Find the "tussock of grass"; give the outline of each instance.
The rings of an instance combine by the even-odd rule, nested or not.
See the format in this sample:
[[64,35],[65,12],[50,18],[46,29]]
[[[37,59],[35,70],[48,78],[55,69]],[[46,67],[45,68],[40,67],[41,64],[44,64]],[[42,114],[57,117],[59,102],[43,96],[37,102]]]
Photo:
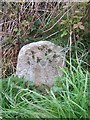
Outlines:
[[67,68],[63,69],[64,73],[63,77],[58,77],[54,85],[50,90],[46,89],[44,89],[41,91],[35,88],[36,87],[30,84],[32,83],[28,83],[28,87],[25,86],[25,84],[24,80],[13,76],[13,75],[7,79],[2,80],[2,83],[1,82],[0,85],[2,84],[1,96],[2,96],[0,110],[1,108],[2,117],[7,118],[89,118],[89,105],[88,88],[88,84],[90,79],[89,77],[89,73],[81,68],[80,64],[78,64],[76,68],[74,66],[70,66],[72,67],[72,71],[71,71]]

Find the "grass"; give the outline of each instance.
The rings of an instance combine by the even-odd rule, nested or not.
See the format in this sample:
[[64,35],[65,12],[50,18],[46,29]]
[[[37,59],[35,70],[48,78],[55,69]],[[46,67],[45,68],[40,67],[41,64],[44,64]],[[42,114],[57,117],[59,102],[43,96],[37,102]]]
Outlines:
[[80,118],[89,118],[89,95],[88,97],[89,91],[88,91],[89,86],[88,86],[90,78],[89,75],[89,73],[83,69],[82,68],[80,64],[78,62],[77,67],[75,67],[72,65],[71,64],[72,70],[71,72],[68,68],[63,69],[64,74],[62,77],[58,77],[55,81],[55,83],[53,87],[49,89],[43,87],[41,90],[35,87],[33,84],[30,83],[29,82],[27,87],[25,86],[25,82],[24,80],[13,76],[13,75],[7,79],[3,79],[2,82],[0,80],[0,88],[4,88],[2,89],[1,90],[1,103],[0,108],[2,116],[2,117],[7,118]]

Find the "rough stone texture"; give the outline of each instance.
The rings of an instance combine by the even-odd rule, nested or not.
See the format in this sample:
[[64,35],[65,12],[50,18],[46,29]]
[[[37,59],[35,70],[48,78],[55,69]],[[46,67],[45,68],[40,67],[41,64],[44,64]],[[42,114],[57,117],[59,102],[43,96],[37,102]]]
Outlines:
[[54,79],[55,77],[59,75],[60,77],[62,74],[62,70],[61,72],[60,67],[62,67],[66,64],[64,64],[65,60],[64,58],[65,54],[62,47],[58,46],[57,46],[54,44],[48,41],[38,41],[40,42],[36,42],[28,44],[22,47],[19,53],[18,58],[16,71],[16,75],[19,77],[23,77],[27,80],[33,81],[37,86],[40,85],[44,84],[50,87],[51,86],[53,85]]

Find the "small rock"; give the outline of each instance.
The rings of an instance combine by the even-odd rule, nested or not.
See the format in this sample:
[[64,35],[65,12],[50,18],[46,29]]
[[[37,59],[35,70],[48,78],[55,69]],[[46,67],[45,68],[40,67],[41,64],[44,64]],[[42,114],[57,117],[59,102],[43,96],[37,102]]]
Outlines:
[[35,83],[36,86],[45,85],[49,86],[50,87],[52,86],[54,82],[54,78],[58,76],[62,76],[63,72],[59,69],[65,66],[66,65],[62,63],[65,63],[65,52],[63,52],[63,48],[61,46],[57,46],[54,44],[48,41],[38,41],[40,42],[36,42],[28,44],[22,47],[19,53],[18,58],[16,71],[16,75],[19,77],[23,77],[26,79],[24,80],[29,80]]

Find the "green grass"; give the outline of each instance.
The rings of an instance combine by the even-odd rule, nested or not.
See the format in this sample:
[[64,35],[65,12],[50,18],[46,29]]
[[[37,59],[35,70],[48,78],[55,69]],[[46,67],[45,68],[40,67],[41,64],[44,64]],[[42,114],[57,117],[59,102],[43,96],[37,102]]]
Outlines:
[[81,63],[77,63],[77,67],[75,67],[72,65],[70,65],[72,69],[72,71],[71,71],[67,68],[63,69],[64,74],[62,77],[58,77],[55,81],[55,83],[53,87],[49,89],[43,87],[41,90],[35,87],[33,84],[30,83],[29,82],[27,87],[25,86],[25,82],[24,80],[13,76],[13,75],[7,79],[3,79],[1,83],[0,81],[0,86],[2,86],[1,93],[2,98],[0,98],[1,100],[1,104],[0,108],[2,116],[2,117],[7,118],[80,118],[89,118],[89,99],[88,95],[89,93],[88,89],[89,87],[88,85],[90,80],[89,75],[89,73],[82,68],[80,64]]

